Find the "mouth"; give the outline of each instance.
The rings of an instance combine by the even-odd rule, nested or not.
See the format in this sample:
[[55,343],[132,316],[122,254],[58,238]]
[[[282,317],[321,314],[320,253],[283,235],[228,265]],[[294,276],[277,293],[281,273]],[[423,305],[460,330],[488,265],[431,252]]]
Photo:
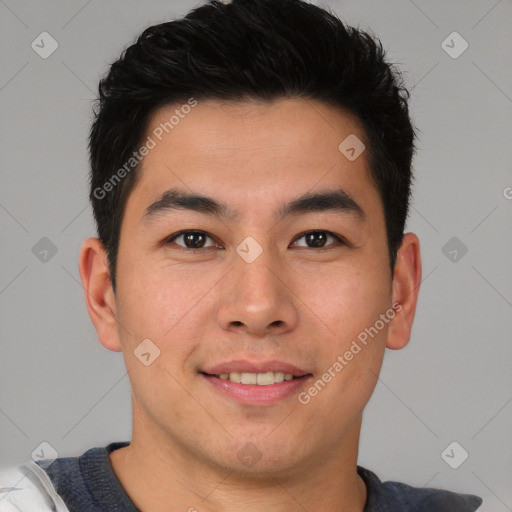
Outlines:
[[217,394],[224,397],[242,404],[250,405],[269,406],[300,392],[310,381],[313,377],[312,373],[290,364],[278,361],[268,361],[264,363],[251,363],[247,361],[238,360],[224,363],[198,372]]
[[[201,373],[215,376],[224,380],[229,380],[233,382],[252,384],[258,384],[260,379],[262,385],[267,382],[270,384],[304,376],[311,373],[308,370],[300,368],[293,364],[283,361],[276,360],[256,361],[250,361],[246,359],[239,359],[225,362],[201,369]],[[270,381],[273,377],[273,382]]]
[[298,375],[294,375],[290,373],[269,371],[260,373],[246,372],[234,372],[215,374],[209,374],[205,372],[199,372],[208,377],[214,377],[221,380],[247,385],[267,386],[280,383],[285,381],[289,381],[303,378],[312,374]]

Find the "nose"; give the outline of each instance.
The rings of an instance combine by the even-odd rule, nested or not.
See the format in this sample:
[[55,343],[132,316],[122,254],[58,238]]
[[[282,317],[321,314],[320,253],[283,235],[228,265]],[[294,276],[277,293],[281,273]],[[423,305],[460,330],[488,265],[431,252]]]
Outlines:
[[234,332],[241,332],[257,337],[281,334],[294,329],[298,321],[298,311],[294,302],[295,297],[289,283],[286,282],[285,273],[272,256],[270,250],[264,250],[256,260],[249,263],[237,255],[234,258],[234,266],[222,282],[220,292],[220,302],[217,312],[217,320],[222,329]]

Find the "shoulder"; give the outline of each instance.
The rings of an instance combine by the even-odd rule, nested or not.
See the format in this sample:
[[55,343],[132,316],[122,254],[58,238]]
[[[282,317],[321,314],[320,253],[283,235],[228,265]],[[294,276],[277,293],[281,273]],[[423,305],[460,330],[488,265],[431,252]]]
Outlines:
[[[92,482],[97,476],[98,471],[105,473],[105,467],[108,463],[108,450],[127,444],[126,442],[115,442],[106,447],[97,447],[91,448],[79,456],[57,458],[26,462],[16,467],[0,468],[0,512],[68,512],[71,505],[87,503],[85,509],[90,510],[95,507],[88,507],[89,503],[94,498],[90,496],[91,489],[96,481]],[[80,506],[73,509],[80,510],[85,508]]]
[[58,508],[52,496],[51,490],[49,491],[42,482],[31,469],[37,470],[32,466],[38,466],[33,462],[29,462],[20,466],[0,469],[0,512],[66,512],[67,508]]
[[372,472],[358,465],[358,472],[365,482],[368,493],[366,512],[462,512],[474,512],[479,508],[483,501],[481,497],[471,494],[466,494],[440,489],[414,487],[403,483],[392,481],[383,482]]

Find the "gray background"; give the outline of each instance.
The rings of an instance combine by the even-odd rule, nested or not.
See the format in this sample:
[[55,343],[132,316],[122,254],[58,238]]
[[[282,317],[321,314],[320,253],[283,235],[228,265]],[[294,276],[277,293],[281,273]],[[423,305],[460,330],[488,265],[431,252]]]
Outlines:
[[[393,479],[419,486],[442,487],[484,496],[483,511],[512,511],[512,222],[512,150],[511,137],[512,113],[512,2],[508,0],[436,1],[416,0],[315,2],[331,6],[346,22],[370,29],[382,39],[391,59],[404,67],[406,84],[412,89],[412,116],[420,132],[419,151],[415,160],[416,182],[408,230],[417,233],[422,243],[423,279],[411,344],[403,351],[388,351],[379,383],[365,414],[359,463],[375,471],[383,480]],[[130,388],[121,353],[108,352],[99,343],[85,306],[76,262],[83,238],[96,235],[87,199],[87,138],[91,117],[91,104],[100,77],[143,27],[182,15],[199,1],[26,1],[0,0],[0,56],[1,160],[0,219],[2,232],[0,276],[0,468],[26,461],[42,440],[51,444],[61,456],[77,455],[91,447],[131,438]],[[440,453],[455,440],[470,454],[458,470],[447,466]],[[60,46],[51,56],[43,60],[30,46],[42,31],[48,31]],[[455,30],[470,44],[456,60],[447,54],[440,43]],[[48,237],[58,250],[44,263],[31,250],[42,237]],[[469,249],[464,256],[458,248],[456,262],[445,245],[454,236]],[[457,51],[461,41],[448,42]]]

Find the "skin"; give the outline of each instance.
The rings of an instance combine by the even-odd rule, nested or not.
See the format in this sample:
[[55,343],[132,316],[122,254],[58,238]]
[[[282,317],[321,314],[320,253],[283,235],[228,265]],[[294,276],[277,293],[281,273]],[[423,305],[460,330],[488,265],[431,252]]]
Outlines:
[[[203,100],[144,158],[138,183],[129,196],[121,228],[115,295],[110,284],[106,255],[98,238],[89,238],[82,244],[79,266],[87,307],[102,345],[111,351],[122,351],[132,387],[133,427],[131,446],[113,451],[109,460],[123,487],[139,509],[146,511],[305,511],[363,511],[367,489],[355,470],[363,410],[375,388],[386,347],[399,350],[409,342],[421,280],[421,262],[418,236],[408,232],[400,249],[392,279],[389,268],[383,206],[378,191],[371,180],[365,153],[351,162],[337,148],[350,133],[365,141],[364,133],[357,119],[342,110],[304,99],[289,99],[266,103],[224,103]],[[396,302],[402,310],[305,406],[294,395],[270,406],[243,405],[218,393],[198,372],[201,368],[233,359],[281,359],[312,372],[315,381],[347,350],[360,332],[371,326]],[[148,224],[140,221],[146,208],[172,187],[216,198],[238,211],[238,219],[229,221],[187,210],[170,211]],[[275,212],[279,206],[307,192],[336,189],[342,186],[362,207],[367,215],[363,223],[353,216],[334,211],[310,212],[276,221]],[[204,249],[187,249],[183,237],[164,243],[171,235],[185,229],[207,232]],[[347,245],[327,237],[324,250],[311,247],[301,234],[309,230],[325,230],[345,238]],[[162,351],[150,366],[144,366],[132,352],[147,337]],[[234,251],[248,235],[256,239],[264,252],[249,264]],[[262,458],[249,468],[236,455],[249,441],[257,448]],[[147,134],[171,116],[177,105],[162,107],[152,118]]]

